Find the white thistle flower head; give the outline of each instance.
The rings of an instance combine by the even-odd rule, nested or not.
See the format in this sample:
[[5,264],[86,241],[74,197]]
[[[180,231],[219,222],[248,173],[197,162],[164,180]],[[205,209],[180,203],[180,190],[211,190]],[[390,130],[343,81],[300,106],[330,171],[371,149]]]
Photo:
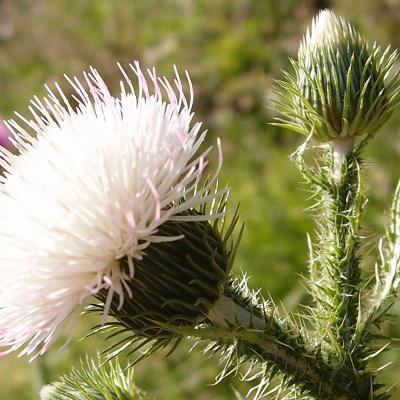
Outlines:
[[4,148],[0,149],[0,164],[5,173],[0,178],[0,279],[2,283],[0,294],[0,346],[5,349],[4,354],[20,349],[22,353],[34,357],[45,352],[58,336],[73,326],[85,299],[92,295],[105,294],[104,319],[109,312],[112,302],[117,302],[119,310],[126,300],[134,295],[128,284],[134,277],[136,264],[142,260],[153,244],[180,240],[184,236],[179,232],[175,236],[161,229],[165,223],[203,221],[212,217],[190,211],[221,195],[209,192],[221,165],[221,151],[219,168],[208,184],[200,185],[210,148],[201,154],[199,148],[207,134],[200,131],[201,123],[192,123],[193,92],[189,77],[186,73],[190,96],[185,97],[181,80],[177,72],[173,84],[151,69],[146,79],[137,62],[129,66],[137,83],[137,88],[122,68],[121,96],[113,97],[98,72],[92,68],[84,76],[84,85],[77,79],[66,78],[75,92],[74,97],[79,106],[72,105],[58,84],[42,99],[34,97],[29,108],[32,118],[27,119],[17,114],[20,120],[8,122],[18,154],[13,154]]

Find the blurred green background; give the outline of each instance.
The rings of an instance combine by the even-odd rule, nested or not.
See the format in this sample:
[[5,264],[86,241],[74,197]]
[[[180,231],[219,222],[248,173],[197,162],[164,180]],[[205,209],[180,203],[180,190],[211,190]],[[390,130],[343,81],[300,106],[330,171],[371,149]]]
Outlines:
[[[69,91],[62,74],[81,76],[81,71],[92,65],[99,69],[110,86],[117,89],[121,77],[116,66],[117,60],[124,65],[133,60],[140,60],[142,66],[157,66],[159,72],[173,77],[172,65],[189,71],[194,84],[196,117],[209,131],[211,144],[219,136],[223,140],[224,163],[221,180],[233,188],[233,202],[240,201],[246,228],[236,264],[236,272],[246,271],[251,277],[250,286],[261,288],[289,310],[295,310],[305,296],[299,277],[305,271],[307,262],[306,233],[313,229],[309,214],[303,210],[310,205],[309,196],[288,156],[301,142],[300,136],[266,125],[274,117],[272,88],[273,80],[280,78],[282,69],[289,67],[288,57],[295,57],[300,39],[312,17],[319,9],[327,7],[350,20],[371,41],[400,47],[400,2],[396,0],[302,0],[170,0],[166,1],[146,0],[0,0],[0,114],[5,118],[11,117],[14,109],[26,115],[27,104],[33,94],[44,94],[43,84],[58,81]],[[216,386],[211,386],[218,370],[217,359],[205,359],[197,349],[188,355],[189,344],[165,360],[159,353],[136,367],[138,385],[147,390],[154,398],[208,400],[243,398],[250,386],[236,378],[228,379]],[[70,345],[61,353],[54,346],[47,356],[31,364],[12,355],[0,359],[0,400],[37,400],[40,386],[79,363],[79,358],[87,352],[95,354],[103,339],[99,337],[78,341],[96,320],[85,319]],[[364,228],[370,250],[369,267],[373,266],[374,248],[387,223],[389,199],[399,176],[400,131],[400,112],[385,126],[364,155],[370,162],[367,173],[370,198]],[[399,381],[397,371],[400,367],[400,356],[397,350],[387,354],[380,361],[394,361],[383,378],[392,384]],[[400,337],[400,329],[397,323],[387,327]]]

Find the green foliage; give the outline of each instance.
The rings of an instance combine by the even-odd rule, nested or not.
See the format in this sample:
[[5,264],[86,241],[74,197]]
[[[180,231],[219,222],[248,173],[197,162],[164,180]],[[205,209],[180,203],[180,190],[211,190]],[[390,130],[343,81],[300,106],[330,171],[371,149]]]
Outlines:
[[381,326],[383,321],[387,318],[387,314],[394,304],[397,298],[397,293],[400,280],[400,185],[400,181],[395,192],[391,212],[391,222],[387,233],[386,244],[381,240],[380,247],[380,259],[376,265],[373,289],[366,292],[365,296],[365,301],[369,310],[362,325],[362,333],[367,339],[371,339],[371,328]]
[[136,387],[134,380],[133,368],[126,371],[125,372],[117,361],[107,364],[99,364],[94,361],[87,358],[85,362],[81,362],[81,368],[78,370],[73,368],[68,374],[61,377],[59,381],[46,386],[41,390],[41,399],[45,400],[142,400],[148,399],[146,394]]

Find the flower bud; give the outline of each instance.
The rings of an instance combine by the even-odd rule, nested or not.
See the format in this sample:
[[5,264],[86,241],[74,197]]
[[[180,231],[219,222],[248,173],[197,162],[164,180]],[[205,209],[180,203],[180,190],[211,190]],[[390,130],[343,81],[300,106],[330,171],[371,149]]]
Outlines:
[[334,140],[338,138],[373,135],[388,118],[399,102],[400,87],[398,73],[392,74],[393,65],[398,56],[396,51],[390,54],[389,48],[384,50],[375,44],[369,45],[349,22],[328,10],[324,10],[315,18],[303,39],[298,52],[298,62],[293,62],[295,77],[287,75],[287,82],[281,82],[281,86],[286,93],[282,95],[286,104],[278,104],[279,109],[286,115],[282,125],[305,135],[312,134],[315,139],[322,141]]

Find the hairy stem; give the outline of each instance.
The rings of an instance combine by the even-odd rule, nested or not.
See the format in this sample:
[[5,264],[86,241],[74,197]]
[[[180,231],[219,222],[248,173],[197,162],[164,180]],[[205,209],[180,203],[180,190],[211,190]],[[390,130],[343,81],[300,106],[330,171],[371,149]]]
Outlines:
[[252,327],[253,329],[262,330],[266,329],[266,323],[264,319],[260,318],[247,310],[242,306],[236,303],[231,299],[223,295],[221,295],[219,299],[215,302],[208,315],[208,318],[213,322],[223,326],[234,325],[239,325],[245,327]]
[[317,241],[313,244],[310,239],[310,289],[316,306],[312,311],[312,318],[315,322],[315,332],[319,339],[324,357],[335,370],[341,370],[341,376],[348,388],[346,394],[352,399],[367,400],[378,399],[375,394],[374,376],[367,368],[365,343],[361,340],[360,329],[362,318],[360,303],[362,280],[359,260],[361,239],[360,234],[360,220],[366,203],[361,168],[361,162],[358,151],[354,149],[354,142],[352,138],[339,138],[332,143],[331,150],[324,155],[318,169],[307,168],[303,162],[298,163],[303,174],[311,184],[319,199],[316,216],[317,228]]
[[220,330],[200,329],[196,334],[204,339],[227,340],[240,341],[244,343],[244,349],[263,362],[269,362],[284,375],[287,381],[306,391],[316,399],[347,400],[358,398],[348,394],[349,390],[345,382],[340,379],[341,371],[334,370],[322,360],[317,351],[307,346],[299,332],[290,330],[288,326],[277,320],[272,316],[261,318],[254,314],[254,309],[245,307],[242,301],[221,296],[210,312],[209,319],[220,327],[222,326],[226,329],[223,334]]
[[341,140],[334,143],[330,158],[328,157],[325,169],[330,172],[320,191],[319,213],[316,218],[318,225],[318,240],[315,253],[312,257],[311,268],[311,283],[315,300],[317,304],[317,314],[319,318],[319,327],[324,333],[324,340],[332,354],[338,354],[339,362],[350,368],[358,366],[353,347],[353,339],[358,319],[359,309],[360,272],[358,251],[360,243],[359,230],[360,217],[365,203],[362,178],[360,171],[360,162],[356,153],[352,152],[352,142]]

